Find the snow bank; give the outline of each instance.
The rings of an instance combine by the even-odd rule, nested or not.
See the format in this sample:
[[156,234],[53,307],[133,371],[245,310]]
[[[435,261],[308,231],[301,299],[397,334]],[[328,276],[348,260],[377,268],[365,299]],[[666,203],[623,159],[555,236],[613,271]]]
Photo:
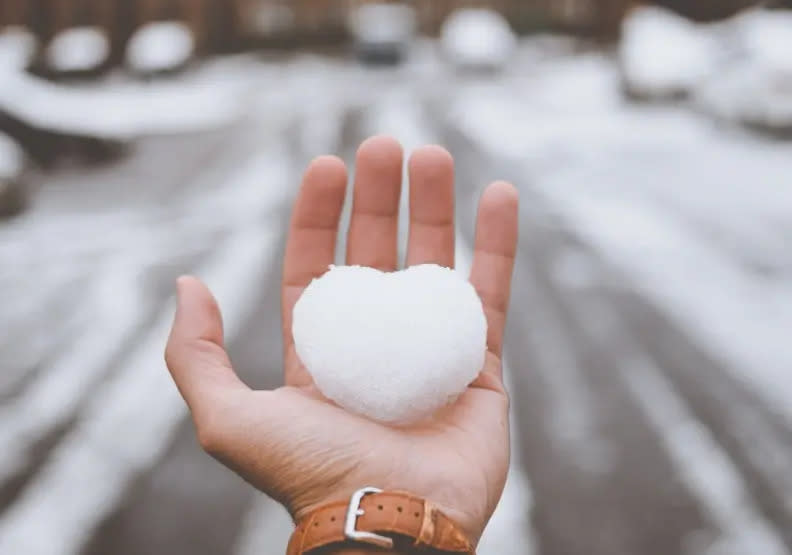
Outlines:
[[6,75],[0,91],[0,108],[32,126],[67,134],[82,135],[113,140],[128,140],[142,135],[192,132],[226,125],[242,117],[245,109],[246,93],[252,92],[248,81],[241,79],[237,70],[208,65],[187,79],[151,84],[109,82],[90,86],[67,86],[56,84],[22,73]]

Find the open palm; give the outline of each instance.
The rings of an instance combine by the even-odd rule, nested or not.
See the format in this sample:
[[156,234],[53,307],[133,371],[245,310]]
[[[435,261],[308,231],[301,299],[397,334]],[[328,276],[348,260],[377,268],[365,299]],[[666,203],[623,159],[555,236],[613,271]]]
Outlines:
[[[179,279],[179,306],[166,353],[169,368],[192,413],[202,447],[259,489],[282,502],[296,519],[327,502],[344,499],[363,486],[402,490],[430,499],[460,524],[475,542],[480,536],[502,493],[509,460],[508,399],[502,384],[500,355],[517,237],[517,193],[511,185],[500,182],[487,187],[480,204],[471,281],[481,297],[488,320],[488,354],[480,376],[455,403],[419,425],[403,428],[389,427],[346,412],[320,395],[296,353],[291,335],[292,307],[311,280],[323,274],[334,261],[338,227],[348,181],[344,163],[335,157],[319,157],[307,169],[293,213],[285,258],[282,290],[285,387],[272,391],[251,391],[235,374],[224,349],[220,310],[207,288],[193,278]],[[347,263],[392,271],[397,269],[397,229],[403,158],[401,147],[392,138],[376,137],[365,142],[358,152],[352,213],[347,243]],[[410,159],[410,222],[407,265],[430,263],[453,267],[455,246],[453,160],[445,150],[432,146],[417,150]]]

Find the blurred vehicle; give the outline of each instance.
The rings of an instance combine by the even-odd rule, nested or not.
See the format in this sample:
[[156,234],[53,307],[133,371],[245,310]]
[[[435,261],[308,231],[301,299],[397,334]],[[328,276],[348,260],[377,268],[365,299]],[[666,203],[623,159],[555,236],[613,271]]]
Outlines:
[[0,30],[0,72],[7,71],[22,71],[28,68],[33,61],[39,48],[38,40],[34,34],[24,27],[7,27]]
[[27,193],[23,179],[23,175],[26,165],[26,157],[22,148],[10,137],[0,132],[0,217],[7,217],[15,215],[25,208],[27,197]]
[[91,27],[85,26],[66,29],[57,34],[47,46],[46,50],[44,71],[55,77],[77,77],[92,76],[101,72],[109,61],[110,51],[110,42],[105,31],[98,27]]
[[515,51],[517,44],[517,39],[508,21],[500,14],[492,10],[472,8],[458,10],[452,13],[443,24],[441,31],[441,42],[444,53],[459,69],[477,71],[495,71],[503,69],[508,63]]
[[623,87],[626,95],[636,100],[666,100],[686,98],[691,94],[694,88],[717,69],[720,47],[712,33],[703,25],[694,23],[670,11],[660,8],[647,6],[633,9],[623,22],[622,37],[619,49],[619,64]]
[[359,58],[366,63],[383,64],[396,64],[402,61],[406,57],[416,32],[416,14],[412,7],[402,4],[369,3],[361,6],[351,12],[349,22],[349,28],[355,43],[355,49]]
[[730,23],[732,31],[730,37],[739,47],[739,51],[733,60],[699,88],[695,98],[698,108],[717,119],[736,123],[783,138],[792,138],[792,12],[756,10],[747,12],[733,19]]
[[187,66],[195,52],[195,41],[192,31],[185,23],[176,21],[159,21],[145,24],[136,31],[128,43],[126,53],[126,61],[129,68],[136,73],[147,76],[177,72]]

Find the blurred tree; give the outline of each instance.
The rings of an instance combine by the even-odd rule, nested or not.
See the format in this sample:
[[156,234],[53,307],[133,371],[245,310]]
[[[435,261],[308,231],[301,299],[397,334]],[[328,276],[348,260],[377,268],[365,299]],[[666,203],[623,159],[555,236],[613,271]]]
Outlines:
[[30,2],[23,0],[3,0],[0,4],[0,24],[9,25],[23,25],[28,22]]
[[[66,26],[93,24],[107,28],[112,40],[114,59],[119,61],[128,40],[136,28],[144,22],[161,19],[182,19],[193,29],[199,51],[220,51],[232,49],[244,42],[251,25],[250,17],[260,9],[274,6],[287,9],[293,14],[293,45],[308,40],[336,41],[344,39],[346,16],[350,9],[367,1],[406,1],[416,8],[422,33],[436,34],[447,16],[456,9],[467,7],[490,7],[505,14],[518,32],[546,29],[557,29],[609,38],[617,36],[623,15],[634,5],[647,3],[660,5],[697,20],[712,20],[729,16],[746,7],[760,3],[759,0],[0,0],[0,25],[27,23],[44,42]],[[765,0],[764,5],[792,7],[792,0]]]

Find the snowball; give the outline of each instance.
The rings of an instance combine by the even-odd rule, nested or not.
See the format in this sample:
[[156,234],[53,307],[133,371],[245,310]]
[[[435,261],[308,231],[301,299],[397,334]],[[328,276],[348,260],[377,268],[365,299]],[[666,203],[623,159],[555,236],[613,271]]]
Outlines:
[[308,286],[294,308],[293,333],[297,353],[323,394],[347,410],[385,423],[406,424],[422,420],[457,398],[477,376],[483,367],[486,350],[486,321],[481,302],[474,288],[464,277],[453,270],[434,265],[421,265],[391,274],[365,267],[335,267]]

